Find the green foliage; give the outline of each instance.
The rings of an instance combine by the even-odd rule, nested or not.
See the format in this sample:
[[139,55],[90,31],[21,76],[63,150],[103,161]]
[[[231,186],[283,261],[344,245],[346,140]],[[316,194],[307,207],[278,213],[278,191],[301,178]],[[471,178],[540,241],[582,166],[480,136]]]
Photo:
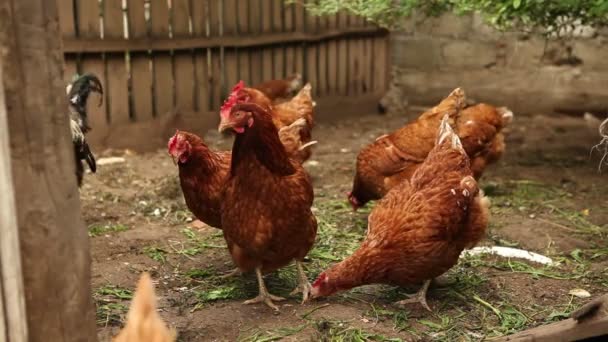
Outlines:
[[[572,31],[575,25],[605,26],[608,22],[608,0],[498,0],[340,0],[303,0],[298,2],[303,3],[309,12],[314,15],[331,15],[344,11],[363,17],[384,27],[395,28],[414,12],[428,16],[434,16],[450,11],[460,14],[479,12],[489,24],[499,29],[517,29],[529,31],[538,31],[547,35],[555,34],[562,35]],[[297,0],[287,0],[289,4]]]

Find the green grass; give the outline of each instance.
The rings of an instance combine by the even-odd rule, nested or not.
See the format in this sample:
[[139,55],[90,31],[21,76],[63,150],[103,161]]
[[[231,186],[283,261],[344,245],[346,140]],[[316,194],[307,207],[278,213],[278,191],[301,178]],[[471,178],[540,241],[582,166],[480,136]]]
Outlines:
[[538,219],[543,223],[551,225],[557,229],[561,229],[576,234],[605,237],[608,225],[600,226],[590,221],[587,217],[589,212],[588,208],[577,208],[578,204],[574,199],[574,195],[563,188],[557,186],[529,180],[517,180],[499,184],[491,183],[485,185],[484,190],[491,198],[493,203],[492,212],[501,215],[512,215],[514,211],[520,214],[524,213],[528,216],[535,217],[537,213],[543,215]]
[[305,329],[309,325],[306,323],[301,325],[293,327],[283,327],[275,329],[269,330],[264,331],[259,329],[255,329],[253,333],[246,337],[239,337],[238,340],[240,342],[263,342],[278,341],[283,339],[294,335],[300,332]]
[[90,237],[95,237],[103,235],[110,233],[120,232],[125,231],[129,229],[129,227],[118,223],[113,224],[109,223],[105,224],[93,224],[88,227],[88,233]]
[[133,295],[132,291],[127,289],[121,288],[115,285],[107,284],[95,290],[93,298],[94,297],[96,304],[96,311],[97,323],[99,326],[116,325],[121,325],[123,318],[128,310],[128,306],[123,301],[131,300]]
[[148,246],[143,249],[143,253],[145,254],[152,259],[160,263],[165,263],[166,261],[166,257],[167,251],[164,249],[154,246]]

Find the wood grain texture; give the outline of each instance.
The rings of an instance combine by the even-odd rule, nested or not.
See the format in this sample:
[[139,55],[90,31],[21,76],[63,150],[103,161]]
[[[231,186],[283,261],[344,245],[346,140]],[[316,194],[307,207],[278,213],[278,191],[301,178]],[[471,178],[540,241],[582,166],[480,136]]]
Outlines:
[[0,227],[2,227],[2,234],[0,234],[0,340],[7,341],[25,342],[28,340],[27,321],[25,306],[25,295],[22,277],[22,269],[19,242],[19,229],[17,223],[17,215],[12,177],[8,131],[8,122],[4,94],[2,65],[0,56],[0,194]]
[[[152,63],[148,51],[140,53],[130,53],[132,104],[133,102],[133,111],[132,115],[135,120],[143,120],[152,119],[154,111],[153,109],[152,84],[153,80],[152,69]],[[128,0],[128,7],[129,31],[129,38],[144,38],[148,36],[148,31],[145,16],[145,0]]]
[[[91,145],[96,146],[101,145],[109,129],[107,101],[107,92],[106,90],[101,106],[98,106],[99,102],[98,94],[93,95],[87,105],[87,112],[92,130],[87,135],[87,140]],[[79,37],[85,39],[101,39],[100,14],[100,9],[98,4],[91,1],[80,1],[76,3],[77,5],[77,22]],[[108,89],[104,59],[102,53],[94,53],[81,56],[80,71],[84,73],[89,72],[95,74],[101,81],[104,90]]]
[[6,47],[2,53],[3,74],[1,81],[3,85],[8,119],[11,164],[21,253],[23,283],[27,294],[25,298],[28,332],[28,341],[96,341],[95,313],[92,299],[89,239],[81,217],[79,193],[76,183],[73,146],[71,141],[63,75],[63,59],[56,1],[22,0],[0,1],[0,46]]

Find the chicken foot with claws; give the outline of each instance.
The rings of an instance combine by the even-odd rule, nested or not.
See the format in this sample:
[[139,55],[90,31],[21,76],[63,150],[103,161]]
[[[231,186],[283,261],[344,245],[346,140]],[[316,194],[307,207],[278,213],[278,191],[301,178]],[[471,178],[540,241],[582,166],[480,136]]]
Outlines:
[[272,301],[282,301],[286,299],[278,296],[275,296],[269,293],[266,287],[262,276],[261,267],[257,267],[255,270],[258,282],[259,288],[259,295],[252,299],[245,301],[244,304],[253,304],[263,302],[268,306],[276,311],[279,311],[279,308]]
[[395,305],[404,305],[408,304],[419,303],[425,308],[429,311],[432,312],[432,311],[428,304],[426,300],[426,296],[428,288],[432,280],[431,278],[430,280],[426,280],[419,291],[415,294],[410,296],[410,298],[396,302]]
[[295,262],[296,264],[298,275],[299,282],[297,287],[289,295],[294,295],[298,293],[303,293],[302,304],[308,301],[312,287],[309,282],[307,277],[302,266],[301,262],[296,260]]

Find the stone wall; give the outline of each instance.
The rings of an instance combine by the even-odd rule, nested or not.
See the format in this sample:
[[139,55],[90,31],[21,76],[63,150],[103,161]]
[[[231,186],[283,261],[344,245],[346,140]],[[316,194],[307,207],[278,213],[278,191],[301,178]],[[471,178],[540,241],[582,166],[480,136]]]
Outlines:
[[500,33],[489,27],[477,16],[464,16],[446,15],[440,18],[421,20],[409,19],[404,30],[392,33],[391,42],[393,70],[391,89],[383,101],[392,105],[403,105],[405,100],[412,104],[434,104],[457,86],[463,87],[470,99],[508,106],[517,113],[550,112],[581,113],[588,111],[599,113],[608,113],[608,34],[584,27],[577,30],[575,38],[563,41],[547,41],[542,37],[517,33]]

